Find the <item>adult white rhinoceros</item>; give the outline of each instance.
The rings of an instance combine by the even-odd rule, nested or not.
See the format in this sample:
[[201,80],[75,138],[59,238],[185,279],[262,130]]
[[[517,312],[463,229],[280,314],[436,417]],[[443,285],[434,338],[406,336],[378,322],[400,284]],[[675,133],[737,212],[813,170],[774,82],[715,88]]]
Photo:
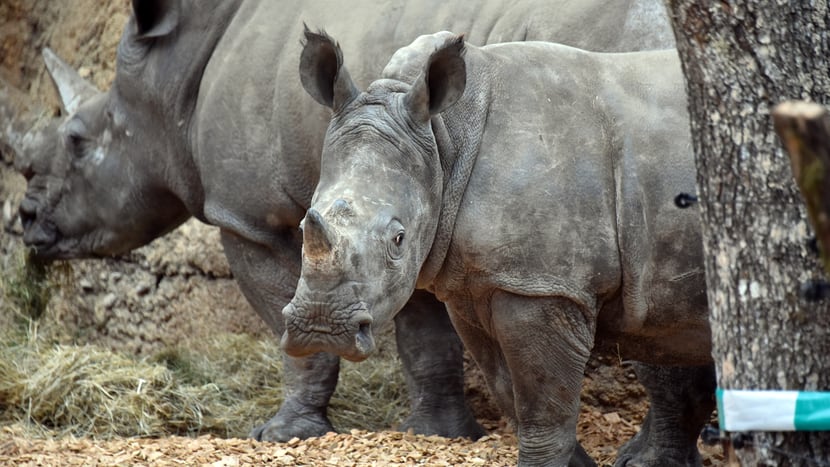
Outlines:
[[[132,0],[133,14],[119,42],[115,81],[107,92],[99,92],[47,53],[69,116],[58,130],[31,138],[39,144],[24,150],[16,165],[29,181],[27,194],[20,207],[25,242],[43,259],[117,255],[150,242],[192,216],[219,227],[226,255],[241,289],[260,316],[280,335],[284,329],[280,311],[293,295],[300,268],[301,237],[298,228],[317,181],[322,140],[329,113],[308,100],[296,77],[303,20],[328,25],[362,55],[351,71],[358,81],[379,72],[386,57],[417,33],[438,28],[465,30],[476,43],[531,39],[555,40],[600,50],[624,50],[672,46],[673,38],[659,0],[602,1],[482,0],[356,1],[296,0]],[[441,305],[431,294],[419,291],[400,316],[398,341],[412,400],[413,412],[401,428],[425,433],[476,437],[484,433],[464,403],[460,345]],[[252,433],[258,439],[279,440],[320,435],[332,429],[325,412],[337,381],[339,358],[329,353],[285,360],[285,400],[275,417]]]
[[422,37],[394,54],[381,78],[360,93],[350,78],[338,45],[328,35],[307,32],[300,75],[308,93],[334,111],[324,142],[319,183],[302,225],[304,237],[302,271],[295,296],[283,312],[285,318],[284,351],[298,357],[314,352],[332,352],[359,362],[374,349],[373,330],[396,315],[416,288],[429,290],[447,305],[454,326],[478,364],[502,409],[517,420],[521,465],[565,465],[577,448],[576,429],[582,373],[594,345],[612,347],[623,358],[645,363],[638,370],[652,402],[642,431],[620,451],[616,465],[657,466],[694,466],[702,464],[695,441],[713,409],[714,383],[698,214],[692,210],[678,210],[672,202],[678,192],[695,190],[695,176],[683,79],[675,50],[602,55],[552,43],[528,42],[465,47],[462,38],[447,32]]

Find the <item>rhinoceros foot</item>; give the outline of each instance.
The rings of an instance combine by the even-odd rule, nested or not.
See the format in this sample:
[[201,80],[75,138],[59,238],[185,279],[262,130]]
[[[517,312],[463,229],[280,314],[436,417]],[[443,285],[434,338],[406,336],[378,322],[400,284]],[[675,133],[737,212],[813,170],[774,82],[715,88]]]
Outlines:
[[698,467],[702,466],[702,460],[700,455],[696,449],[692,450],[657,450],[653,448],[647,447],[642,450],[638,449],[645,443],[639,443],[636,437],[620,448],[614,467],[660,467],[667,466],[690,467]]
[[294,438],[304,439],[321,436],[331,431],[335,431],[332,425],[325,415],[325,409],[307,408],[292,400],[286,400],[280,408],[277,414],[268,421],[251,432],[250,437],[260,441],[286,442]]
[[715,373],[713,364],[696,367],[666,367],[635,363],[634,368],[638,378],[645,388],[649,396],[650,406],[640,431],[627,443],[620,448],[614,467],[629,467],[674,466],[697,467],[702,465],[702,460],[697,448],[697,440],[702,428],[708,420],[714,408]]
[[412,413],[399,427],[400,431],[411,431],[416,434],[435,435],[451,438],[463,437],[476,440],[486,435],[484,428],[478,423],[466,405],[465,399],[461,396],[455,400],[444,398],[440,404],[433,404],[423,401],[414,408]]

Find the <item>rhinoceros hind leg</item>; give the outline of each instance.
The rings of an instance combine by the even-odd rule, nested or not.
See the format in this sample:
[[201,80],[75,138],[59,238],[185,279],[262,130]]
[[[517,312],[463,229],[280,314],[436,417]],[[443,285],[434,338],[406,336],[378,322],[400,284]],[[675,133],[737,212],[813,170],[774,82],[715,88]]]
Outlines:
[[295,358],[284,356],[283,360],[284,370],[284,388],[285,398],[277,414],[264,424],[254,429],[249,436],[260,441],[268,441],[285,442],[295,437],[302,439],[324,435],[334,429],[327,417],[327,408],[332,394],[336,386],[339,372],[339,357],[323,352],[309,357]]
[[415,434],[436,435],[453,438],[458,437],[477,439],[486,434],[469,409],[465,397],[463,365],[463,346],[452,325],[444,305],[431,294],[417,290],[408,303],[395,317],[397,346],[407,384],[412,412],[399,428],[402,432],[412,430]]
[[702,429],[714,409],[715,372],[712,365],[700,367],[661,367],[637,363],[634,369],[640,381],[646,389],[650,402],[650,407],[639,433],[620,449],[614,467],[653,467],[670,465],[677,466],[697,467],[703,465],[697,446],[697,440]]
[[[561,297],[534,297],[522,296],[499,290],[490,295],[489,302],[483,300],[475,304],[459,301],[451,304],[453,324],[484,375],[491,393],[504,412],[516,421],[519,438],[519,465],[567,465],[573,467],[584,467],[596,465],[576,439],[576,428],[582,375],[593,345],[591,323],[585,317],[584,309],[572,301]],[[477,316],[487,315],[481,310],[490,310],[491,321],[484,327]]]

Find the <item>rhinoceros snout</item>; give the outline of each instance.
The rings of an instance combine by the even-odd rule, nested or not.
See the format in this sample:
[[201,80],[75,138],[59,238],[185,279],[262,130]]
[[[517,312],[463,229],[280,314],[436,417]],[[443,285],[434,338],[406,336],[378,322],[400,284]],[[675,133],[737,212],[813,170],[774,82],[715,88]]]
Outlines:
[[51,222],[42,220],[38,221],[38,202],[30,197],[26,197],[21,203],[18,212],[24,231],[23,241],[26,245],[34,248],[36,254],[41,254],[50,247],[57,241],[57,230]]
[[289,355],[295,357],[302,357],[319,352],[326,352],[335,354],[352,361],[362,361],[369,357],[375,349],[375,343],[372,330],[372,324],[373,320],[370,314],[364,311],[348,312],[346,317],[340,318],[321,318],[320,314],[310,315],[307,311],[298,309],[293,303],[289,303],[282,311],[285,322],[285,329],[280,344],[283,350]]

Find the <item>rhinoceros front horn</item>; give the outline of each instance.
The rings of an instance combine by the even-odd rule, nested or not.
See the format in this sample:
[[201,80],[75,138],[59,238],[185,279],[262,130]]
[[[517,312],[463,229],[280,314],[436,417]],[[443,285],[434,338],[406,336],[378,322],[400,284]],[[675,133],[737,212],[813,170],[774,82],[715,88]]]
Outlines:
[[80,76],[80,74],[56,55],[49,47],[43,49],[42,53],[45,64],[61,98],[63,111],[65,115],[69,115],[75,112],[81,103],[98,93],[99,91],[95,86]]
[[303,225],[303,251],[305,255],[313,259],[317,259],[325,257],[332,251],[333,237],[332,233],[324,220],[318,211],[314,209],[308,209]]

